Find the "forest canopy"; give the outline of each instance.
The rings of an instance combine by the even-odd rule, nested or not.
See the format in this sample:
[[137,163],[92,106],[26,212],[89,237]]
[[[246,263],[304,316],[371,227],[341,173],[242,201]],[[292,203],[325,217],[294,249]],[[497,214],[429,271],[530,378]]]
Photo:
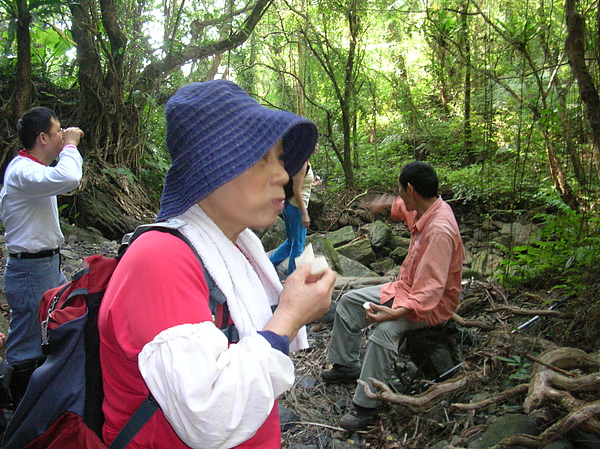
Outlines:
[[[599,1],[503,0],[474,2],[469,0],[343,1],[319,0],[185,1],[84,0],[79,2],[0,0],[1,29],[4,45],[0,71],[2,167],[20,149],[15,133],[15,120],[30,106],[41,104],[55,109],[65,124],[79,126],[86,132],[81,147],[86,163],[85,186],[70,206],[71,219],[85,221],[94,215],[84,205],[102,199],[117,204],[123,214],[140,216],[144,210],[156,210],[163,175],[169,163],[165,149],[162,107],[169,96],[183,84],[217,78],[233,79],[264,105],[292,110],[315,121],[320,131],[320,150],[315,162],[328,190],[350,189],[395,192],[398,169],[407,161],[418,159],[434,163],[442,176],[444,194],[461,203],[516,210],[539,208],[547,213],[538,220],[563,220],[571,231],[559,238],[568,247],[596,247],[597,218],[600,169],[599,30]],[[120,222],[105,232],[117,235],[127,223]]]

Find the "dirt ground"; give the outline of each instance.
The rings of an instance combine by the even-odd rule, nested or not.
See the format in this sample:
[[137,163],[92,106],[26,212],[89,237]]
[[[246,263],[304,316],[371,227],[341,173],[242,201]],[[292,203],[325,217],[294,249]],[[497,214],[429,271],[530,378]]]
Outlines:
[[[320,377],[321,370],[327,367],[326,350],[332,325],[314,324],[309,333],[311,347],[308,351],[292,356],[296,366],[296,383],[281,400],[281,405],[295,413],[293,421],[284,427],[283,448],[372,448],[383,449],[406,448],[429,448],[444,441],[456,448],[467,447],[470,439],[487,428],[499,416],[509,413],[523,413],[524,392],[479,410],[459,410],[453,404],[463,404],[479,400],[527,383],[530,379],[533,363],[526,357],[539,355],[541,341],[561,346],[572,346],[591,352],[600,349],[600,320],[598,302],[587,298],[571,298],[557,309],[558,316],[536,318],[519,332],[512,332],[520,326],[532,320],[532,316],[518,315],[508,311],[510,307],[536,309],[546,308],[545,304],[553,292],[506,292],[496,286],[481,283],[468,287],[458,311],[464,319],[478,320],[494,327],[493,331],[470,327],[459,327],[460,332],[456,337],[461,354],[461,365],[454,377],[480,371],[465,387],[447,394],[434,404],[417,412],[402,405],[386,403],[380,419],[372,426],[363,431],[352,433],[338,427],[338,423],[353,395],[354,385],[325,385]],[[417,397],[426,391],[433,383],[419,375],[394,379],[395,390]],[[545,413],[552,413],[554,421],[566,413],[559,408],[552,406]],[[581,394],[580,399],[596,400],[595,393]],[[400,355],[399,364],[409,363],[408,356]],[[599,286],[595,285],[588,293],[594,297]]]
[[[490,329],[483,329],[476,326],[460,326],[457,342],[461,352],[461,365],[454,376],[481,372],[460,389],[446,394],[425,410],[415,411],[402,405],[386,403],[379,420],[365,431],[350,433],[338,427],[338,423],[352,397],[354,385],[325,385],[320,378],[320,371],[327,367],[326,350],[330,338],[331,324],[315,323],[309,330],[310,349],[293,355],[296,372],[296,384],[280,399],[280,407],[292,415],[286,418],[282,446],[287,449],[330,448],[373,448],[377,449],[418,448],[427,449],[445,440],[455,448],[466,448],[470,438],[482,431],[500,415],[511,412],[522,413],[525,392],[481,409],[468,411],[457,408],[455,404],[473,402],[528,382],[534,363],[527,356],[538,356],[542,349],[530,341],[549,341],[556,345],[578,348],[590,353],[600,349],[600,272],[589,273],[589,287],[575,293],[556,309],[557,315],[540,317],[516,334],[523,339],[490,339],[492,333],[497,332],[510,336],[512,331],[533,318],[517,313],[515,309],[546,309],[548,305],[559,298],[552,286],[540,285],[525,291],[507,291],[496,285],[473,281],[465,286],[465,292],[457,311],[462,318],[486,324]],[[420,376],[395,379],[396,390],[415,396],[427,391],[432,382]],[[75,241],[67,248],[76,264],[85,256],[103,251],[100,245]],[[8,308],[4,296],[0,293],[0,332],[7,333]],[[562,408],[552,405],[543,411],[549,415],[546,426],[566,414]],[[597,391],[579,394],[578,399],[597,400]],[[400,356],[398,364],[406,364],[410,360],[405,356]],[[0,275],[3,270],[4,260],[0,260]]]

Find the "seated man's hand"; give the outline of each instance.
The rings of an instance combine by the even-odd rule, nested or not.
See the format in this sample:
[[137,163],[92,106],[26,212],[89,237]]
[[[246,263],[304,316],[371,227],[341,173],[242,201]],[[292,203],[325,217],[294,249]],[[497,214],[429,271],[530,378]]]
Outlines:
[[374,303],[370,303],[370,308],[366,312],[366,316],[367,320],[371,322],[380,323],[386,321],[397,320],[407,314],[409,310],[405,308],[401,307],[394,309],[386,306],[380,305]]

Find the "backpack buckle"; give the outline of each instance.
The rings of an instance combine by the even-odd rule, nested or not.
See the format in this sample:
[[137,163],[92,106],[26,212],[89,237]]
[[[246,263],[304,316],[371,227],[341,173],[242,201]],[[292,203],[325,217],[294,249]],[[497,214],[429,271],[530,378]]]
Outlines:
[[41,336],[42,352],[45,356],[50,354],[50,348],[48,330],[48,321],[49,317],[42,321],[41,324]]

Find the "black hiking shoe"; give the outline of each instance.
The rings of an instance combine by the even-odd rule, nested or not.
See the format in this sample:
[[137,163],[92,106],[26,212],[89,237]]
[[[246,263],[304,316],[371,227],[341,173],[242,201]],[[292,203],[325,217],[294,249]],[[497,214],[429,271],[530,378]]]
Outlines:
[[333,367],[330,369],[326,369],[322,371],[321,376],[326,383],[344,384],[345,383],[350,384],[354,384],[360,375],[361,369],[360,367],[350,367],[342,365],[337,364],[333,364]]
[[357,431],[363,429],[374,422],[379,417],[379,407],[373,408],[366,408],[353,403],[352,405],[352,409],[341,418],[339,425],[343,428],[350,431]]

